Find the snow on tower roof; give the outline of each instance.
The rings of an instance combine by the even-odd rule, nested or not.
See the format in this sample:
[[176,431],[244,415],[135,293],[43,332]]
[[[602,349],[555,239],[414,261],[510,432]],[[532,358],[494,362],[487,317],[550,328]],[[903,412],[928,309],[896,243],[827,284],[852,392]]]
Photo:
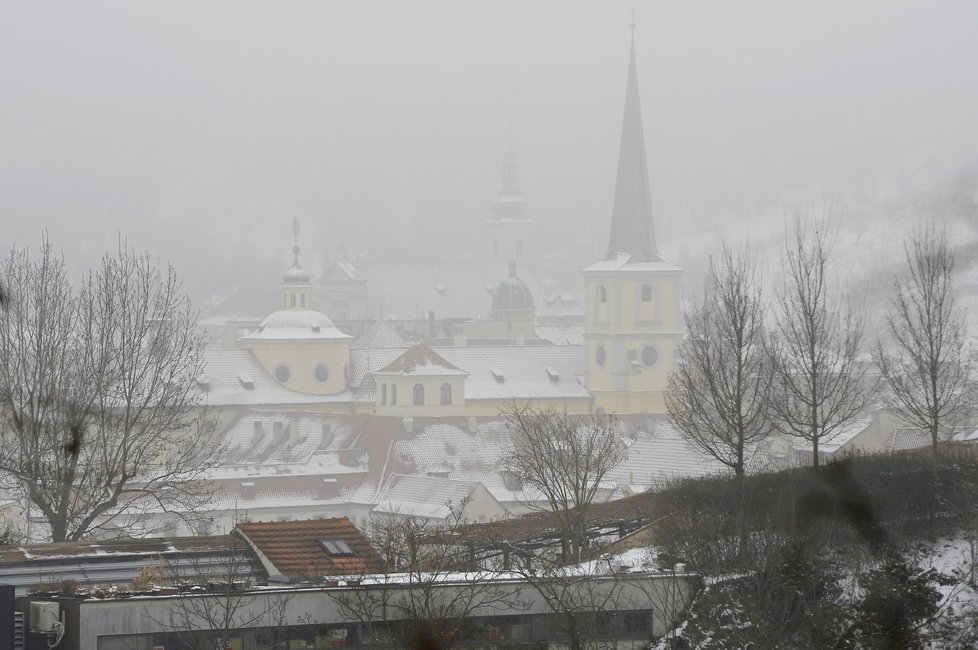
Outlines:
[[392,374],[418,376],[425,375],[433,376],[462,375],[468,374],[456,366],[450,363],[427,346],[423,344],[418,344],[413,346],[386,366],[376,371],[375,374]]

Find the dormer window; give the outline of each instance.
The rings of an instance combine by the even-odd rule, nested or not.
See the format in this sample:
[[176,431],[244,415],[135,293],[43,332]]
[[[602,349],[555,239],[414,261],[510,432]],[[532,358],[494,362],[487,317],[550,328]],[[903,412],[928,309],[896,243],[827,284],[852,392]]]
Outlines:
[[251,376],[245,373],[238,373],[237,377],[240,383],[244,389],[249,390],[254,390],[254,381]]
[[498,383],[503,383],[505,380],[505,376],[502,372],[498,367],[490,367],[490,371],[493,376]]
[[643,285],[641,289],[641,302],[651,302],[652,300],[653,290],[651,285]]
[[607,303],[607,289],[603,286],[598,286],[598,303]]

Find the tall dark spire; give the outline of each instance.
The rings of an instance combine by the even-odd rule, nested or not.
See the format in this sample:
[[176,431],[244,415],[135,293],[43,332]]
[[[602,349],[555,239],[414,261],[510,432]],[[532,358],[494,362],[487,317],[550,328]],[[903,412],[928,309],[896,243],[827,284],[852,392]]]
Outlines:
[[630,27],[632,31],[630,58],[620,148],[608,257],[612,258],[621,253],[630,253],[637,261],[659,261],[653,225],[644,136],[638,85],[634,39],[635,22],[633,17]]

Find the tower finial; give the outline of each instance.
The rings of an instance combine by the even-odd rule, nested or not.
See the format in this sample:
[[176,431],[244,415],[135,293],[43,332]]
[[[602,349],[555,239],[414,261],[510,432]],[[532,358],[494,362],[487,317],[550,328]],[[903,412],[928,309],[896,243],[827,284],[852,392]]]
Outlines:
[[629,27],[631,31],[632,45],[634,45],[634,34],[636,26],[635,17],[635,10],[633,6],[630,13],[630,20]]
[[293,268],[299,268],[299,262],[298,257],[300,249],[298,242],[298,237],[301,231],[300,223],[297,217],[293,219],[292,226],[292,230],[294,241],[292,249],[294,257],[293,264]]

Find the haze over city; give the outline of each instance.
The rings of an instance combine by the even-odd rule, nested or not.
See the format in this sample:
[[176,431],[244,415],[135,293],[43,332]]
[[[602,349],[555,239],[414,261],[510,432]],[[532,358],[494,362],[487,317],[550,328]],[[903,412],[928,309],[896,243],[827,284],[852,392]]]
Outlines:
[[585,260],[603,249],[613,189],[630,18],[633,7],[654,214],[664,245],[678,247],[677,236],[735,225],[748,233],[760,214],[798,202],[870,191],[894,176],[926,178],[940,192],[961,183],[974,187],[978,54],[972,31],[978,12],[973,2],[874,2],[791,5],[777,2],[750,3],[366,3],[92,3],[65,6],[7,3],[0,32],[0,141],[0,201],[5,241],[34,245],[43,226],[80,271],[122,236],[175,264],[198,302],[242,284],[266,284],[288,258],[291,218],[300,217],[311,266],[335,256],[339,240],[362,254],[443,258],[466,254],[468,228],[484,219],[498,188],[501,153],[510,139],[518,155],[521,190],[547,238]]

